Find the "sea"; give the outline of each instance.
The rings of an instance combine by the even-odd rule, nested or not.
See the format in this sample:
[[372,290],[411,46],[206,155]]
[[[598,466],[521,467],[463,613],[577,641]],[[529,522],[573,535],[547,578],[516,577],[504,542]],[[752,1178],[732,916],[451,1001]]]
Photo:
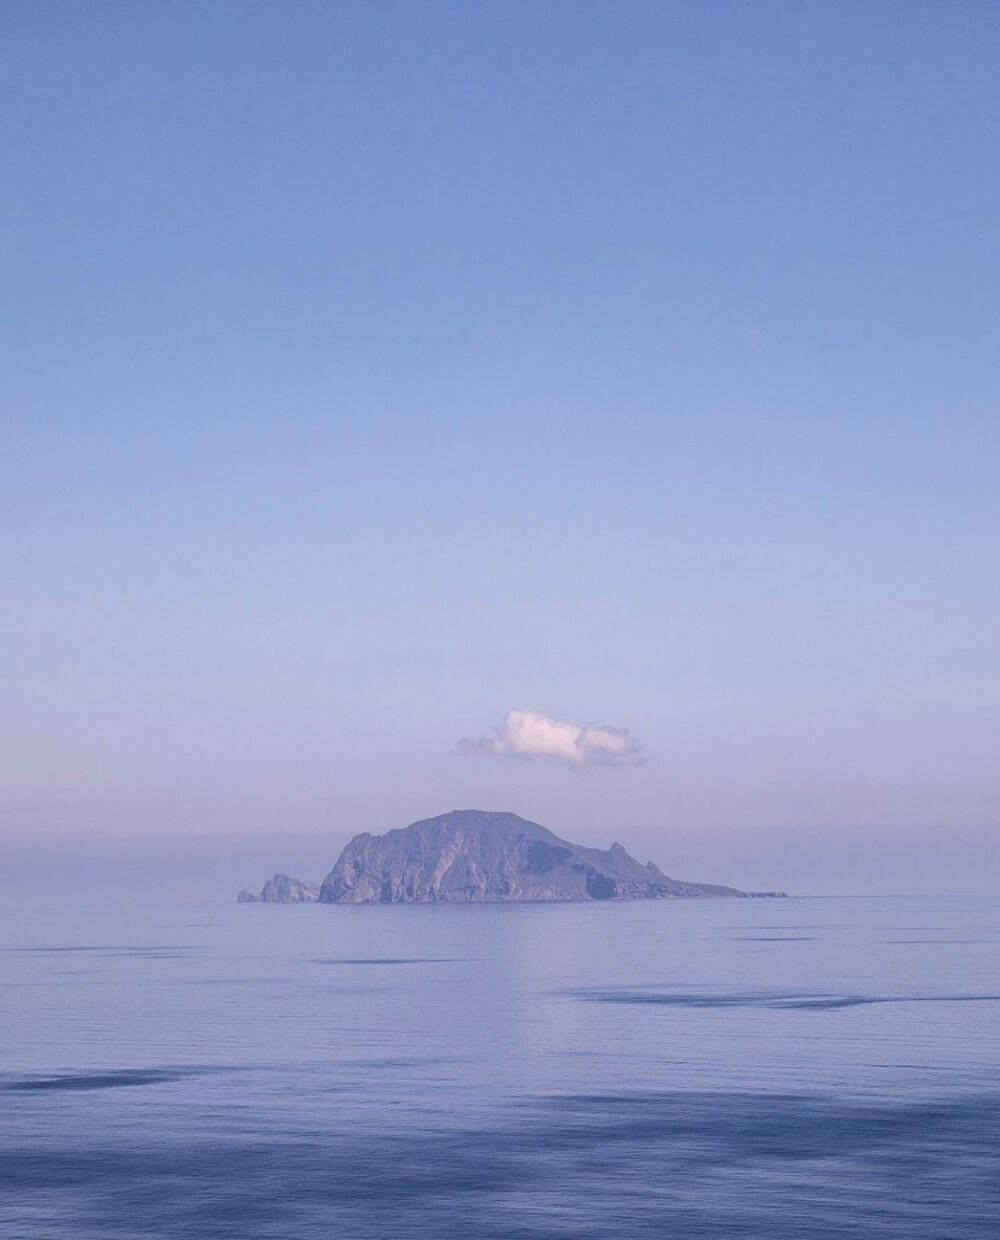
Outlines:
[[7,1240],[396,1240],[560,1240],[658,1237],[674,1240],[986,1240],[1000,1236],[1000,901],[997,897],[804,898],[387,907],[237,905],[228,890],[216,899],[80,904],[68,899],[0,909],[0,1234]]

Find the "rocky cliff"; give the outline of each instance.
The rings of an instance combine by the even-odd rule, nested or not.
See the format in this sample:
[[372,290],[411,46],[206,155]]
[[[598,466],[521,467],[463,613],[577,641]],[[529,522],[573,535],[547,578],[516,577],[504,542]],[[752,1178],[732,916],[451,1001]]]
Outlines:
[[319,899],[320,884],[300,879],[284,874],[276,874],[267,881],[258,895],[245,888],[240,891],[237,898],[238,902],[269,902],[284,903],[315,902]]
[[664,875],[655,865],[638,863],[617,843],[605,851],[569,843],[543,827],[513,814],[469,810],[452,812],[380,835],[360,834],[349,843],[320,888],[319,900],[326,903],[463,902],[716,897],[740,897],[749,894],[727,887],[677,881]]

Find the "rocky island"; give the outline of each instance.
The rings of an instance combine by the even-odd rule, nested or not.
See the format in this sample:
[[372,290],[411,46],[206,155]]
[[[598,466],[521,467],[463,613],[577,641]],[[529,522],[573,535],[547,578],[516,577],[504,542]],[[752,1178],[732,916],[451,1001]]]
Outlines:
[[317,883],[300,879],[284,874],[276,874],[267,881],[259,894],[255,894],[245,887],[239,893],[237,899],[239,903],[260,902],[289,903],[317,902],[321,886]]
[[543,827],[511,813],[454,811],[379,835],[363,833],[352,838],[321,885],[277,873],[257,896],[245,889],[239,893],[239,901],[349,903],[543,901],[778,896],[780,892],[752,893],[724,886],[679,881],[666,876],[652,862],[642,865],[616,843],[605,851],[570,843]]

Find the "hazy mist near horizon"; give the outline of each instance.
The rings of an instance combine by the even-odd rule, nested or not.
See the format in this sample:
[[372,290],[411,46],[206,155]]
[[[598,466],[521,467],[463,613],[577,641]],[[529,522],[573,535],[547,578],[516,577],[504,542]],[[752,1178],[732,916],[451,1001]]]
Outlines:
[[[625,830],[576,830],[566,826],[557,832],[574,842],[605,848],[618,840],[640,861],[652,860],[673,878],[718,883],[754,890],[784,890],[794,896],[1000,893],[1000,847],[992,830],[867,832],[855,830],[797,830],[706,831],[632,827]],[[67,900],[92,905],[201,901],[229,904],[243,885],[256,891],[275,871],[320,881],[332,867],[352,831],[333,831],[326,833],[94,838],[0,841],[0,893],[7,903]]]

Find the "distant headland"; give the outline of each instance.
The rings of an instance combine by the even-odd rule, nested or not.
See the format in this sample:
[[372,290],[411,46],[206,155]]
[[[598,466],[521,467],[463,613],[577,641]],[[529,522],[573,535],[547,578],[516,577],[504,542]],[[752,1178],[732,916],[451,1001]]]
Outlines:
[[256,894],[244,888],[238,895],[239,902],[399,903],[557,901],[736,897],[784,897],[784,892],[747,892],[725,886],[685,882],[666,877],[652,862],[642,866],[617,842],[605,851],[568,842],[542,826],[510,813],[461,809],[378,835],[363,833],[352,838],[321,885],[278,873]]

